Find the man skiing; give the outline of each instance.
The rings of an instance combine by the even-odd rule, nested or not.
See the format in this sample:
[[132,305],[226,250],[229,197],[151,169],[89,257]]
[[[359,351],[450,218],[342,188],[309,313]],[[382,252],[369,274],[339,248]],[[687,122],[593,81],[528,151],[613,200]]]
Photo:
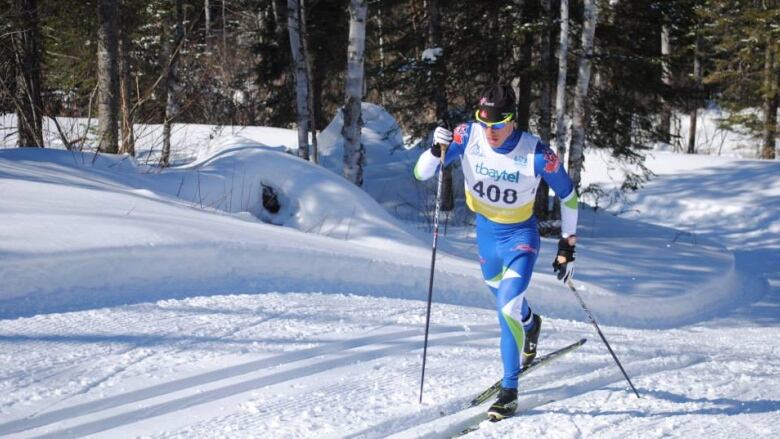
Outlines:
[[[417,180],[426,180],[434,176],[441,163],[445,166],[457,159],[461,160],[464,177],[466,205],[476,213],[476,230],[479,255],[483,277],[495,297],[501,331],[500,348],[504,373],[498,398],[488,411],[488,416],[495,421],[512,415],[517,407],[518,378],[522,368],[533,362],[541,327],[541,317],[531,311],[524,294],[529,282],[540,247],[540,239],[533,207],[539,181],[543,178],[561,200],[562,232],[553,266],[559,280],[566,282],[573,274],[576,237],[578,198],[572,182],[554,152],[537,137],[514,127],[516,99],[511,86],[499,84],[484,89],[481,94],[474,121],[459,125],[453,132],[443,127],[435,128],[433,146],[421,155],[413,171]],[[446,151],[442,160],[442,150]]]

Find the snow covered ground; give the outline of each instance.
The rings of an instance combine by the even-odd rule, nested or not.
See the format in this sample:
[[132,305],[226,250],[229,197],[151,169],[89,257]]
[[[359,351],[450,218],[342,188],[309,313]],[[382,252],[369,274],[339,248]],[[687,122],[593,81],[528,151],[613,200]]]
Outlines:
[[[368,153],[365,193],[328,170],[339,167],[338,119],[320,136],[324,167],[308,164],[282,152],[295,144],[295,132],[265,128],[217,130],[191,126],[178,143],[176,167],[161,171],[144,160],[55,150],[0,149],[0,437],[289,438],[449,437],[486,409],[457,410],[499,377],[498,327],[491,297],[480,278],[471,228],[449,226],[438,257],[423,404],[418,403],[431,237],[423,214],[430,204],[430,185],[413,182],[410,169],[420,151],[402,149],[399,129],[376,107],[368,106],[364,131]],[[606,211],[582,207],[575,283],[643,398],[636,399],[573,296],[549,273],[555,241],[545,240],[529,293],[533,307],[545,317],[539,350],[544,353],[584,337],[590,341],[580,350],[521,379],[520,416],[485,426],[468,437],[769,438],[780,437],[780,180],[780,163],[656,151],[647,164],[658,175],[640,191]],[[619,168],[594,151],[588,155],[584,182],[611,184]],[[276,213],[262,207],[263,186],[279,194],[281,207]],[[138,157],[155,157],[148,149]]]

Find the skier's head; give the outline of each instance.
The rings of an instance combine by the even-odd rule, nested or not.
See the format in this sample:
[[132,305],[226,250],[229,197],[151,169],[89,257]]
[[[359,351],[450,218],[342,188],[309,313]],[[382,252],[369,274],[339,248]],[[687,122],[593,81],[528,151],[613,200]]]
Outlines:
[[514,118],[516,103],[516,96],[511,86],[499,83],[485,88],[480,94],[477,110],[475,114],[476,121],[484,128],[488,142],[492,148],[499,147],[511,135],[513,128],[512,122]]

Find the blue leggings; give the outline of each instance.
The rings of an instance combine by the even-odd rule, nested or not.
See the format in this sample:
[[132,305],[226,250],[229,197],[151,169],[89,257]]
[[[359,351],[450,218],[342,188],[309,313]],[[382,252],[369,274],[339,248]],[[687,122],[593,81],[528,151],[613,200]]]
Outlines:
[[517,388],[520,369],[520,354],[524,346],[525,334],[532,324],[532,314],[524,293],[529,284],[533,269],[540,247],[540,239],[535,218],[519,224],[501,224],[493,222],[478,214],[476,228],[481,267],[484,279],[495,296],[499,322],[501,330],[500,347],[504,373],[502,383],[503,388]]

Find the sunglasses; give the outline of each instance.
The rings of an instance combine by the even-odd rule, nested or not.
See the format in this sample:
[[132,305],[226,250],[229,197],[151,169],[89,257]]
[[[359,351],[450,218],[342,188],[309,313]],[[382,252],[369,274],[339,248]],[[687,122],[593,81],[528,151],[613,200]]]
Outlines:
[[485,129],[491,128],[496,130],[504,128],[508,124],[510,123],[513,117],[513,114],[511,114],[501,121],[497,122],[487,122],[480,119],[479,114],[479,109],[475,113],[476,121]]

